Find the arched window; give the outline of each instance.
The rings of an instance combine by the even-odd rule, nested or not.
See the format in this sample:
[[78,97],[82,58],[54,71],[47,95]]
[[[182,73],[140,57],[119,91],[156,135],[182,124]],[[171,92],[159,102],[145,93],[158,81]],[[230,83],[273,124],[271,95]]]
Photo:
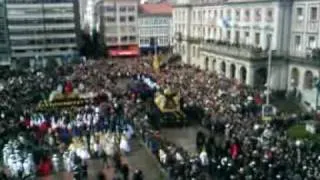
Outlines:
[[247,72],[246,68],[242,66],[240,69],[240,81],[243,83],[247,82],[246,81],[247,76]]
[[222,62],[221,63],[221,68],[220,66],[221,70],[220,68],[222,74],[225,75],[226,71],[226,65],[224,61]]
[[313,87],[313,73],[311,71],[307,71],[305,72],[304,81],[304,88],[307,89],[312,89]]
[[291,81],[291,86],[293,87],[297,87],[299,84],[299,72],[297,68],[292,68],[291,72],[290,83]]
[[230,78],[235,78],[235,74],[236,68],[235,64],[231,64],[230,67]]

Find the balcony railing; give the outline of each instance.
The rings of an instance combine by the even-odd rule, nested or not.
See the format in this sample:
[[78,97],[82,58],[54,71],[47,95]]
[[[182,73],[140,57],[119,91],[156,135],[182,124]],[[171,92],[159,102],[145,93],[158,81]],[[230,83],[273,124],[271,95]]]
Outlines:
[[252,60],[259,59],[265,59],[268,57],[268,53],[260,48],[255,47],[246,45],[234,45],[224,42],[206,42],[202,44],[201,45],[201,49],[205,51],[210,51],[215,53],[222,54],[229,56],[239,57]]
[[199,37],[193,37],[189,36],[185,38],[182,38],[190,42],[191,43],[201,43],[201,42],[203,39]]

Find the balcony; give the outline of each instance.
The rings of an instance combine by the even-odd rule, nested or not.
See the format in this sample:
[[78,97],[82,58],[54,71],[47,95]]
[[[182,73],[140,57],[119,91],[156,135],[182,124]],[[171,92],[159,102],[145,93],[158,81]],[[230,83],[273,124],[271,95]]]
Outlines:
[[290,54],[290,60],[298,63],[310,65],[315,66],[320,66],[320,48],[310,49],[312,48],[306,48],[306,50],[304,51],[292,51]]
[[201,46],[201,50],[206,51],[212,52],[217,54],[221,54],[238,58],[240,57],[241,58],[249,60],[266,60],[268,56],[268,53],[260,48],[255,47],[247,45],[244,45],[230,44],[227,42],[218,41],[220,42],[207,42],[202,44]]
[[181,38],[184,39],[191,43],[200,44],[203,39],[204,38],[196,37],[187,36],[186,38]]

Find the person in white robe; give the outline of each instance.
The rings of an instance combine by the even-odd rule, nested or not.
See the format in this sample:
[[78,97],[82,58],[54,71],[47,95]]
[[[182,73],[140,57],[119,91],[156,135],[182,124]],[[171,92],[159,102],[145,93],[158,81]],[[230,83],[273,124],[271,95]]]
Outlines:
[[129,124],[127,124],[126,127],[125,132],[124,132],[129,140],[131,139],[134,134],[134,131],[131,125]]
[[23,176],[26,177],[34,175],[35,171],[35,165],[32,158],[32,154],[28,154],[28,157],[24,160],[23,165]]
[[130,152],[131,151],[128,139],[125,135],[122,135],[121,138],[120,142],[120,146],[119,146],[121,151],[125,153],[125,154]]
[[70,153],[69,152],[65,152],[63,155],[63,158],[64,168],[67,172],[71,172],[72,170],[71,163],[70,154],[69,156]]
[[209,165],[209,161],[207,153],[205,150],[202,150],[202,151],[199,155],[200,160],[201,164],[203,167],[207,167]]
[[160,163],[164,165],[167,163],[167,154],[163,151],[165,150],[160,149],[159,152]]
[[58,154],[54,154],[52,158],[52,161],[54,172],[58,172],[60,169],[59,159],[57,155]]

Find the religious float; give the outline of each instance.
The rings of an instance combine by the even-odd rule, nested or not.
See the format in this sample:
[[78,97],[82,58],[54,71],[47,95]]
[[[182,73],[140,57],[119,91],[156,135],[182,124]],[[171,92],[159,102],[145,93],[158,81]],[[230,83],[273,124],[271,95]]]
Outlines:
[[69,80],[64,84],[64,86],[58,86],[57,90],[53,90],[50,94],[48,99],[43,100],[38,103],[37,110],[41,111],[46,110],[64,108],[79,107],[87,105],[87,104],[98,103],[107,97],[105,95],[93,93],[80,93],[75,89],[74,89],[72,84]]
[[167,88],[162,91],[158,91],[155,96],[154,101],[155,104],[160,113],[160,123],[166,125],[180,124],[184,124],[186,119],[185,115],[181,109],[180,100],[181,100],[180,93],[171,89],[172,88]]

